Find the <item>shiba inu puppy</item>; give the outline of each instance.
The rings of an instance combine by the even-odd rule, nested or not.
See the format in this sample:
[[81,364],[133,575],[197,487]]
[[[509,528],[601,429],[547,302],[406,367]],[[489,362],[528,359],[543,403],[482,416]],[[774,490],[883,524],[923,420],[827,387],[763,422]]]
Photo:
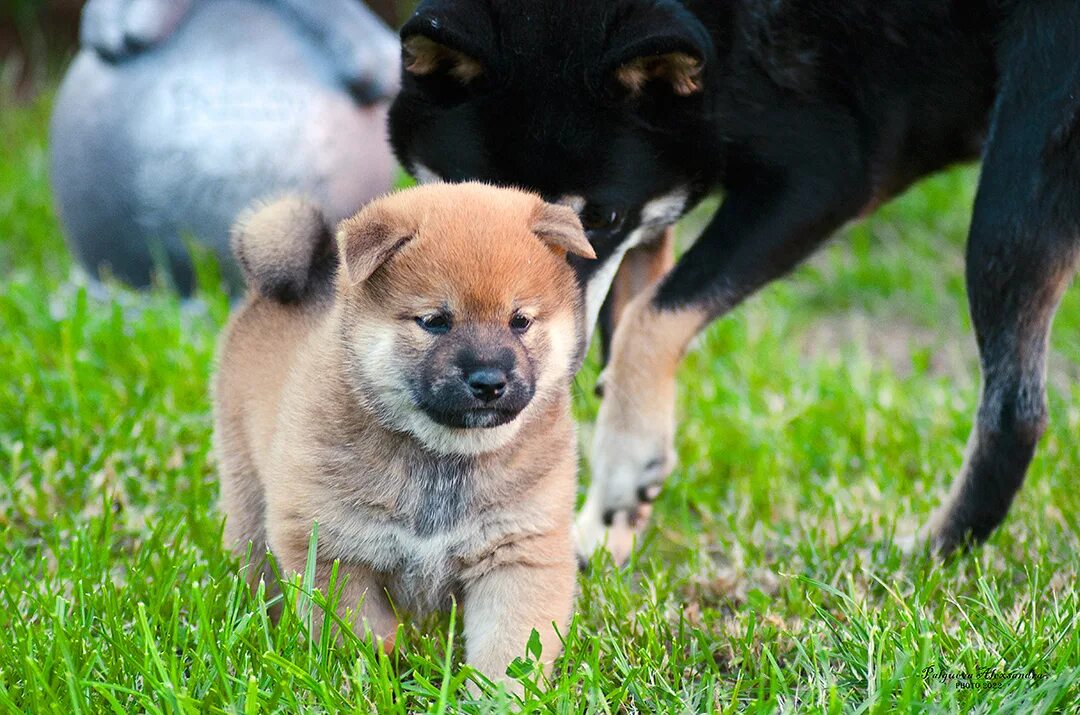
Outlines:
[[[464,613],[467,662],[494,680],[506,680],[506,667],[523,652],[533,629],[538,631],[548,666],[561,648],[555,628],[564,629],[571,614],[576,568],[571,532],[577,458],[569,388],[586,346],[582,302],[567,255],[593,256],[575,211],[515,190],[464,184],[423,186],[377,200],[338,227],[335,240],[317,209],[290,198],[261,208],[238,222],[232,242],[251,292],[222,337],[216,383],[216,448],[220,462],[227,537],[239,553],[272,551],[284,573],[303,570],[313,524],[318,523],[316,584],[326,592],[335,560],[345,581],[339,607],[357,628],[391,647],[397,625],[396,610],[419,614],[447,607],[454,597]],[[253,567],[249,576],[256,582],[263,572]]]

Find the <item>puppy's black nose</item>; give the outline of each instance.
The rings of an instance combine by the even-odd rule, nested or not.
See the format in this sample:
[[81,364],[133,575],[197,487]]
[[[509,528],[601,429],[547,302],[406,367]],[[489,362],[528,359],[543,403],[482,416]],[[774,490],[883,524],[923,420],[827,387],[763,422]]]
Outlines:
[[467,375],[465,380],[475,397],[485,402],[492,402],[500,398],[506,392],[507,378],[505,372],[497,368],[485,367],[474,370]]

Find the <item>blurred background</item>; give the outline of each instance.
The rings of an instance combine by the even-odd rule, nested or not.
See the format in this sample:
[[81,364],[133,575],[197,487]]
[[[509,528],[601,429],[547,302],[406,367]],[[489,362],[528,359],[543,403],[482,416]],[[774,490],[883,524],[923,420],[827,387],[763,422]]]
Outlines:
[[[25,100],[29,95],[47,86],[49,77],[54,76],[74,53],[77,46],[79,19],[85,0],[3,0],[0,4],[0,69],[2,86],[13,90],[5,94]],[[391,26],[396,27],[415,4],[415,0],[368,0],[366,4]]]
[[26,105],[42,95],[52,106],[48,129],[49,174],[55,211],[69,250],[96,289],[112,280],[141,289],[160,282],[186,296],[193,290],[199,252],[206,251],[220,264],[225,287],[236,293],[241,282],[228,245],[229,228],[239,213],[259,200],[288,193],[304,195],[321,207],[330,223],[344,218],[393,186],[399,174],[387,140],[386,113],[400,79],[397,27],[414,2],[400,0],[352,0],[5,0],[0,13],[0,105]]
[[26,99],[29,95],[45,86],[51,70],[55,71],[65,57],[73,53],[77,42],[79,16],[83,2],[79,0],[5,0],[0,6],[0,79],[4,91],[0,97]]

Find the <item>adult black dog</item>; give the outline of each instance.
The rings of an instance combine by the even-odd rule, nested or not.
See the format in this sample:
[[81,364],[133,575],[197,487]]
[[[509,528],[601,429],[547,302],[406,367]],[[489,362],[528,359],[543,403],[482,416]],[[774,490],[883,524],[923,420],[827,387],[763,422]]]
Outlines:
[[[1005,517],[1047,423],[1045,361],[1052,316],[1075,270],[1080,247],[1080,4],[1074,0],[849,0],[425,0],[403,28],[404,85],[391,114],[391,136],[397,156],[418,178],[475,179],[527,187],[578,208],[600,260],[577,267],[595,320],[623,256],[631,256],[628,280],[619,279],[600,326],[610,341],[588,498],[577,525],[580,548],[588,554],[608,537],[619,544],[672,467],[674,373],[687,344],[700,329],[768,282],[788,272],[844,223],[868,212],[924,175],[982,154],[984,161],[967,248],[967,283],[983,372],[982,395],[965,462],[948,498],[922,535],[938,554],[987,537]],[[664,231],[707,192],[722,187],[725,199],[703,234],[661,281],[648,285],[663,264]],[[628,303],[624,293],[647,286]]]

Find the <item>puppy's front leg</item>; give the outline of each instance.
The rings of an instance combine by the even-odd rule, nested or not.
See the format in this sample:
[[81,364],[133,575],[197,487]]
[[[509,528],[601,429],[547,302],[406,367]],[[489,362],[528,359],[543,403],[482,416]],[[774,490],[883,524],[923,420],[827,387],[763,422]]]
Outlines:
[[[392,650],[398,622],[385,592],[372,572],[362,565],[339,562],[336,582],[332,585],[337,589],[336,613],[341,619],[351,623],[356,634],[362,638],[372,639],[388,652]],[[271,529],[271,547],[284,576],[304,572],[307,554],[307,538],[283,539],[282,530]],[[333,561],[319,558],[316,563],[314,585],[325,597],[330,598]],[[315,613],[312,624],[312,638],[318,640],[321,634],[324,619],[322,613]],[[295,530],[295,534],[298,538],[303,530]]]
[[564,543],[565,559],[543,564],[519,563],[498,566],[472,581],[465,587],[463,607],[466,643],[466,661],[493,681],[504,683],[510,691],[521,694],[521,685],[507,676],[506,671],[515,658],[525,655],[527,643],[534,629],[538,632],[542,648],[541,660],[547,674],[561,650],[561,642],[556,627],[563,633],[569,622],[572,609],[576,570],[570,546]]
[[[371,572],[360,565],[339,563],[336,586],[340,591],[336,612],[344,620],[351,623],[355,634],[380,646],[388,653],[393,650],[398,621],[385,592]],[[330,598],[330,579],[333,563],[321,562],[316,565],[315,584],[326,597]],[[321,631],[323,619],[317,614],[313,622],[313,637],[318,638]]]

